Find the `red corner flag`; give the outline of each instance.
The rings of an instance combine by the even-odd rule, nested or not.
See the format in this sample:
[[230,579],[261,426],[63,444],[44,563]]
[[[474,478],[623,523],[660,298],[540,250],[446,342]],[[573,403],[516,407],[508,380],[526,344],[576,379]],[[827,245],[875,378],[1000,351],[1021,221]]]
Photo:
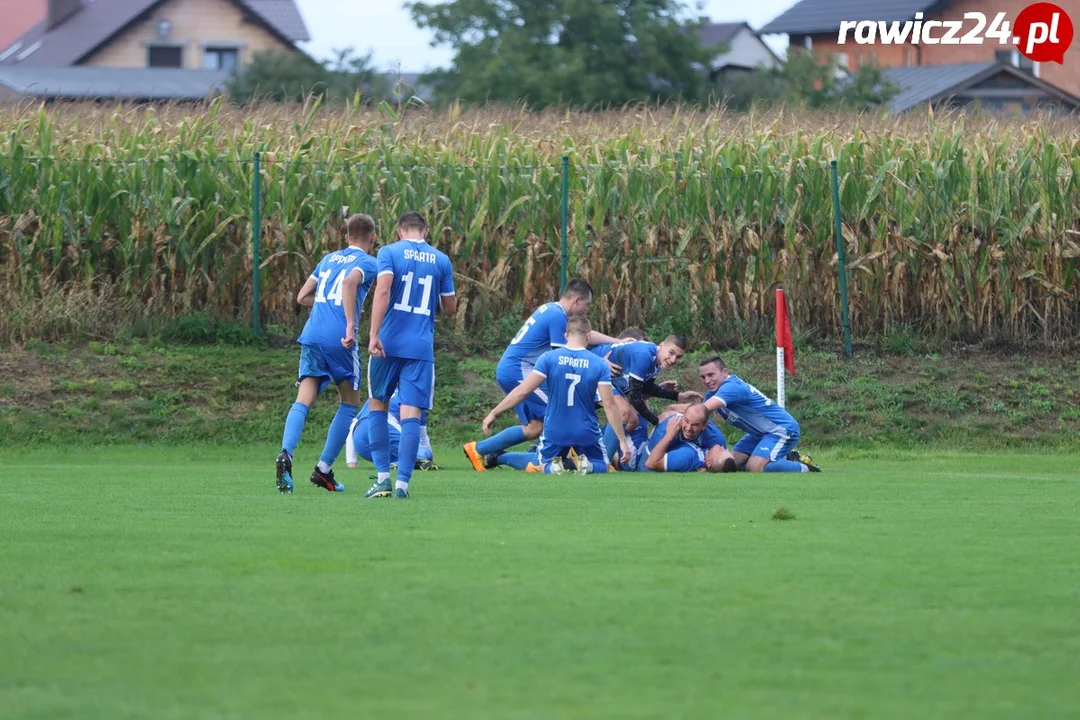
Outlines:
[[790,326],[784,291],[778,288],[776,292],[776,345],[779,352],[782,348],[783,364],[788,372],[795,376],[795,358]]

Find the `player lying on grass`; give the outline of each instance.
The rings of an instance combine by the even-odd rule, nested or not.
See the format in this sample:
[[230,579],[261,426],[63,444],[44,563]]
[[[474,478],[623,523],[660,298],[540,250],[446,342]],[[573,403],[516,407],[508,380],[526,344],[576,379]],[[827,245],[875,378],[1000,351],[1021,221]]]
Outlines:
[[[568,282],[559,301],[546,303],[535,310],[512,339],[499,360],[496,370],[496,379],[504,393],[509,394],[527,378],[541,355],[553,349],[564,347],[567,342],[566,330],[569,317],[587,314],[593,295],[592,287],[584,279],[574,278]],[[521,424],[508,428],[489,438],[464,444],[463,451],[475,470],[482,471],[495,467],[497,457],[506,450],[525,441],[537,439],[542,434],[548,398],[542,389],[537,389],[514,407]],[[593,344],[614,342],[614,338],[592,331],[589,339]]]
[[[372,457],[366,421],[370,411],[370,400],[363,405],[357,418],[353,421],[345,447],[348,468],[356,468],[360,457],[372,463]],[[395,392],[391,399],[388,409],[388,419],[390,464],[393,469],[397,464],[400,435],[400,405],[399,394]],[[421,470],[430,470],[437,469],[433,460],[433,453],[427,433],[427,409],[421,412],[420,422],[421,433],[415,468]]]
[[[402,215],[398,223],[399,241],[380,249],[377,256],[378,274],[374,295],[369,334],[369,365],[368,374],[370,411],[366,422],[373,461],[378,479],[365,494],[365,498],[389,497],[409,499],[408,487],[414,468],[420,441],[420,417],[423,409],[431,409],[434,390],[434,318],[436,301],[444,312],[453,315],[457,306],[452,266],[447,255],[426,242],[428,228],[422,215],[413,212]],[[400,434],[396,482],[391,486],[388,415],[389,401],[396,391],[400,393]]]
[[[585,349],[591,327],[587,316],[574,316],[567,321],[567,346],[541,354],[529,375],[486,416],[483,422],[483,432],[488,435],[498,415],[515,406],[540,387],[545,391],[548,398],[544,419],[544,430],[539,439],[536,463],[527,466],[526,471],[553,474],[565,474],[567,460],[574,462],[576,474],[605,473],[608,469],[608,457],[603,445],[596,409],[597,395],[606,413],[613,414],[617,411],[612,393],[610,368],[604,359]],[[629,461],[632,448],[621,427],[617,427],[622,462]]]
[[293,493],[292,460],[310,410],[320,393],[332,382],[338,387],[340,403],[338,410],[330,425],[320,459],[309,479],[312,483],[329,491],[344,491],[344,486],[335,480],[332,466],[344,446],[350,426],[358,411],[361,362],[355,336],[365,298],[375,278],[377,262],[369,254],[375,240],[375,224],[370,216],[356,213],[347,220],[347,248],[328,254],[322,258],[298,293],[297,303],[313,308],[297,342],[301,345],[296,399],[286,418],[281,450],[276,459],[276,484],[280,493]]
[[[604,427],[602,433],[604,445],[611,463],[611,470],[632,470],[638,448],[648,439],[648,427],[644,419],[639,418],[640,422],[634,430],[625,433],[630,441],[632,450],[631,458],[625,463],[620,461],[619,441],[609,421]],[[489,469],[498,466],[508,466],[523,471],[536,460],[536,446],[525,452],[508,452],[493,456],[485,456],[485,467]],[[645,340],[643,331],[635,327],[628,327],[619,334],[619,340]]]
[[638,470],[656,472],[693,472],[698,471],[721,472],[737,472],[736,460],[728,449],[726,439],[718,427],[709,420],[709,411],[702,402],[689,404],[682,413],[664,412],[659,423],[649,438],[646,451],[640,453],[641,459]]
[[[736,444],[732,450],[737,465],[751,472],[821,472],[809,455],[800,454],[795,449],[800,437],[799,425],[791,415],[756,388],[730,372],[719,356],[705,358],[700,364],[699,375],[707,390],[704,403],[710,412],[717,412],[725,421],[747,433]],[[675,412],[683,409],[678,406],[671,406]]]

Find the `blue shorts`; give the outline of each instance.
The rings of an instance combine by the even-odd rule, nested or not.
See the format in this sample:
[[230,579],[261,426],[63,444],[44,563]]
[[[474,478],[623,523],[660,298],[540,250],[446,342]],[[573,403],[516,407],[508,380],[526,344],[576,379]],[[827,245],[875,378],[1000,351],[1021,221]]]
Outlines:
[[[544,420],[547,408],[547,397],[543,390],[538,388],[514,408],[517,415],[522,425],[527,425],[534,420]],[[524,379],[510,374],[497,371],[496,380],[505,394],[509,395]]]
[[786,437],[774,434],[764,435],[744,435],[735,445],[732,449],[732,453],[741,453],[746,455],[767,458],[770,462],[782,458],[789,452],[795,448],[799,439],[799,433],[796,432]]
[[388,404],[396,389],[398,391],[400,404],[429,410],[433,405],[434,385],[434,363],[429,361],[390,357],[370,357],[368,371],[369,398]]
[[358,345],[349,349],[339,346],[331,347],[303,344],[301,348],[299,364],[297,386],[305,377],[320,378],[319,393],[332,383],[337,385],[347,380],[354,391],[360,388],[361,363]]
[[539,463],[542,467],[557,457],[566,458],[571,448],[577,453],[586,457],[593,464],[593,472],[607,472],[609,461],[605,447],[601,437],[589,444],[577,445],[556,445],[546,444],[543,435],[540,436],[537,452]]
[[[349,439],[357,455],[369,462],[373,462],[368,432],[367,418],[354,420],[350,432]],[[397,463],[400,440],[400,423],[392,416],[388,416],[389,450],[391,464]],[[433,454],[427,447],[419,446],[417,456],[417,460],[433,460]]]

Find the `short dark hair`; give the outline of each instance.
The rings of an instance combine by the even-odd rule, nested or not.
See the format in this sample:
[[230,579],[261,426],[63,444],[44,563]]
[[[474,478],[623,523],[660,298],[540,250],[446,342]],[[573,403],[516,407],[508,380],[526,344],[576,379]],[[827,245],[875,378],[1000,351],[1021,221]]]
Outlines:
[[726,370],[726,366],[723,360],[719,356],[715,355],[703,358],[699,363],[699,368],[709,364],[715,363],[720,371]]
[[591,299],[593,295],[593,291],[588,282],[580,278],[574,278],[568,282],[563,292],[562,297],[567,299],[571,297],[581,299],[589,298]]
[[729,457],[724,460],[721,466],[721,473],[737,472],[737,465],[735,460],[733,457]]
[[567,319],[566,334],[578,334],[587,335],[591,330],[591,324],[587,316],[583,315],[577,315]]
[[678,347],[683,351],[687,350],[689,342],[685,336],[678,334],[670,334],[665,342],[672,344]]
[[347,221],[347,230],[349,238],[360,239],[367,239],[375,232],[375,224],[373,219],[369,215],[357,213],[349,217]]
[[631,326],[620,332],[617,337],[620,339],[629,338],[640,341],[644,340],[646,336],[643,330],[637,327]]
[[409,231],[409,230],[421,232],[427,229],[427,225],[425,219],[420,213],[414,212],[408,212],[399,217],[398,226],[399,229]]

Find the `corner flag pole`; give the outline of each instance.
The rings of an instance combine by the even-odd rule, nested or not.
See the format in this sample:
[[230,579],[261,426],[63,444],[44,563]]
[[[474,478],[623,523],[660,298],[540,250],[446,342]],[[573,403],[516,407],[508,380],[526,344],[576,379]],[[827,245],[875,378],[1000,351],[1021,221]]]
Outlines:
[[777,377],[777,404],[781,407],[785,407],[786,403],[785,384],[785,370],[789,370],[794,375],[794,351],[784,290],[779,287],[776,291],[776,341],[777,363],[776,367]]

